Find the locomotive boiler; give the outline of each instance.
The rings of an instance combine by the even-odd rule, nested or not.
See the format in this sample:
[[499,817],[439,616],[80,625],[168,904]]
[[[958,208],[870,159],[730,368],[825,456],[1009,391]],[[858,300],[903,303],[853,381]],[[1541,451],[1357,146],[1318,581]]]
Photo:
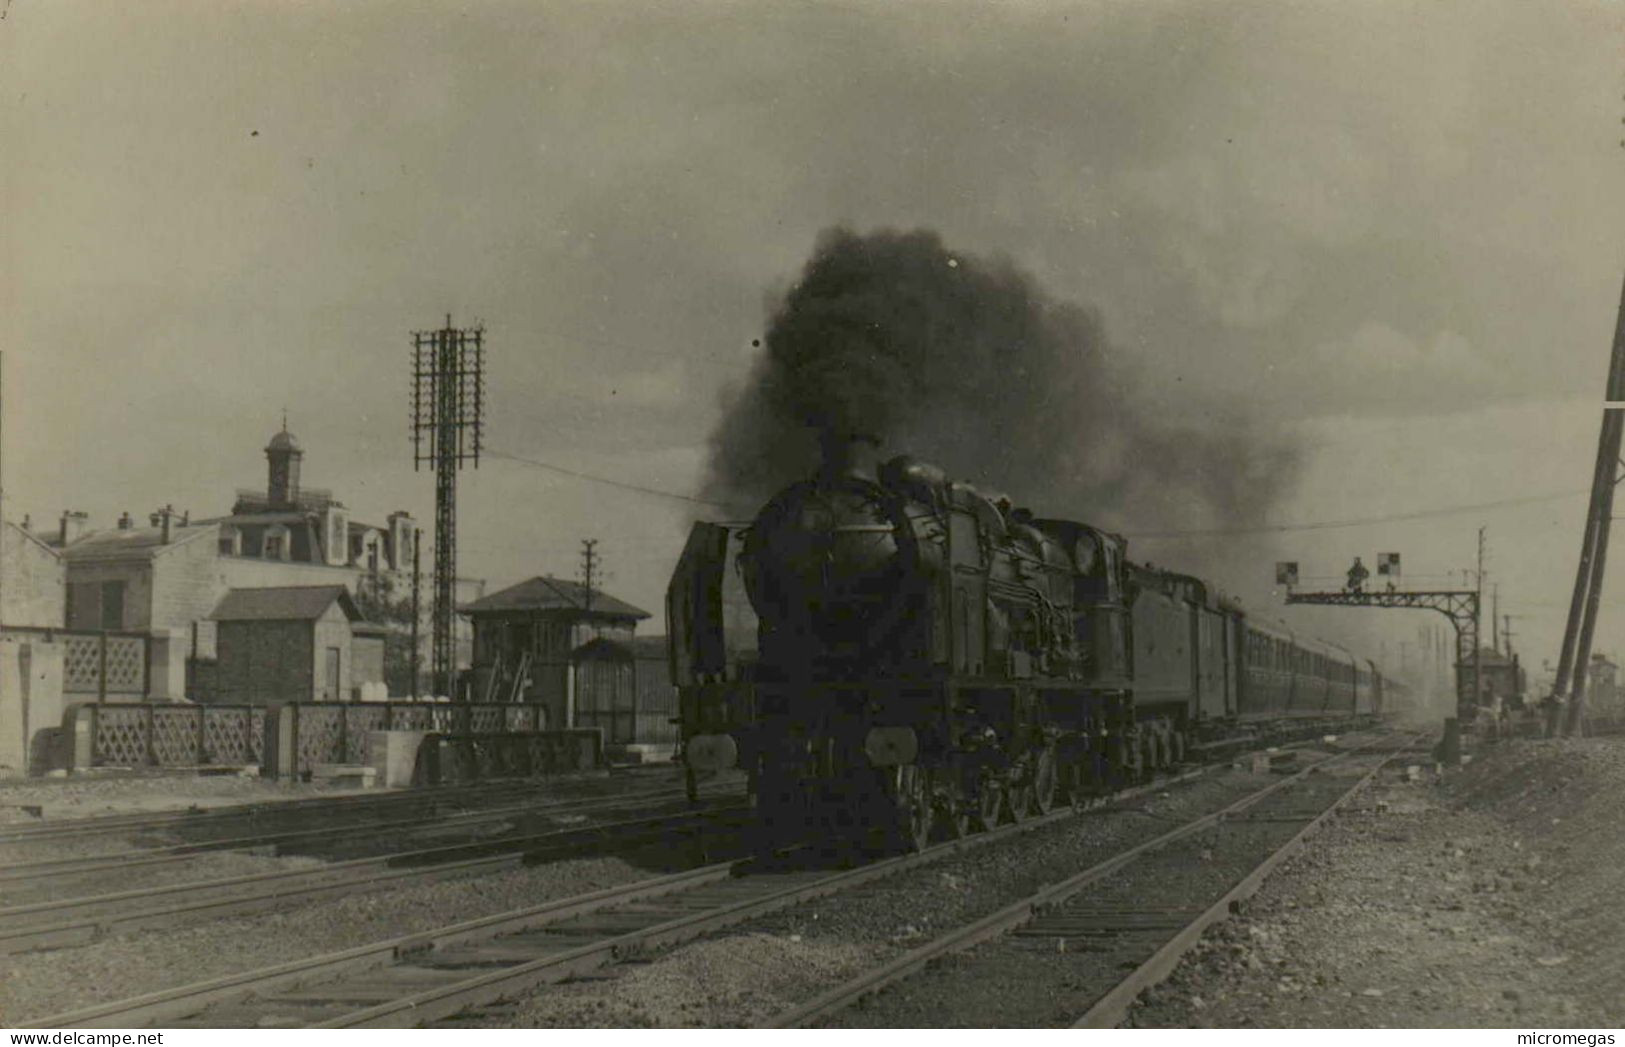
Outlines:
[[748,771],[761,825],[770,842],[808,837],[919,847],[931,840],[1033,815],[1174,765],[1229,738],[1256,737],[1280,721],[1333,720],[1374,712],[1382,689],[1374,669],[1333,648],[1255,628],[1197,579],[1128,563],[1123,538],[1076,521],[1041,518],[905,455],[879,463],[877,442],[860,435],[826,442],[823,467],[771,498],[746,528],[695,524],[668,591],[672,671],[679,693],[683,759],[692,773],[738,765]]

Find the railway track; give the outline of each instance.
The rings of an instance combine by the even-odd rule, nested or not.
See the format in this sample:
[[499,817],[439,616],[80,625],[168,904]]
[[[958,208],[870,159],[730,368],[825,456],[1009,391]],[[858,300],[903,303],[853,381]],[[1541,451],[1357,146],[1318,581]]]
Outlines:
[[675,849],[708,833],[724,838],[745,821],[750,809],[742,803],[713,801],[705,807],[544,831],[406,850],[297,869],[177,883],[70,898],[60,898],[0,908],[0,954],[88,944],[112,932],[175,927],[198,921],[256,912],[395,885],[491,873],[522,864],[596,850],[629,848],[667,842]]
[[[911,870],[967,850],[990,845],[1077,816],[1075,810],[1062,810],[911,854],[841,871],[759,869],[747,860],[715,864],[532,908],[124,1000],[31,1020],[23,1027],[410,1027],[447,1018],[471,1008],[594,970],[617,961],[706,936],[746,920]],[[1212,766],[1124,791],[1087,806],[1098,807],[1201,776]]]
[[85,817],[0,827],[0,847],[67,840],[82,841],[100,836],[158,834],[189,838],[245,834],[244,826],[296,824],[314,817],[326,822],[345,818],[361,824],[375,819],[416,812],[425,817],[447,812],[467,811],[490,803],[502,804],[536,794],[544,788],[556,792],[560,784],[576,785],[591,780],[563,778],[541,783],[535,780],[503,780],[462,785],[433,786],[383,793],[349,794],[166,811]]
[[[763,1027],[805,1027],[850,1015],[863,1027],[886,1024],[872,1009],[853,1016],[849,1009],[948,956],[985,945],[1058,956],[1067,952],[1067,944],[1108,958],[1085,966],[1096,974],[1093,983],[1070,974],[1078,1013],[1074,1027],[1114,1027],[1125,1017],[1135,997],[1167,976],[1211,924],[1227,918],[1235,904],[1252,894],[1275,867],[1415,741],[1411,737],[1397,746],[1353,750],[1311,765],[1208,814],[1201,815],[983,917],[944,934],[762,1023]],[[1247,843],[1255,852],[1243,874],[1204,905],[1190,907],[1190,894],[1174,882],[1197,863],[1170,853],[1171,846],[1235,824],[1270,828]],[[1352,782],[1335,774],[1354,767]],[[997,965],[998,956],[987,956],[984,963]],[[1117,890],[1099,889],[1116,880]]]
[[[193,860],[202,855],[222,851],[251,851],[274,855],[315,853],[323,843],[337,841],[347,850],[355,849],[360,841],[382,837],[398,838],[422,831],[446,832],[476,830],[483,826],[533,818],[564,818],[645,809],[651,804],[683,802],[686,798],[683,788],[676,786],[600,797],[573,799],[533,799],[529,802],[443,814],[436,808],[420,808],[412,816],[364,823],[282,830],[243,836],[233,835],[78,856],[44,859],[0,865],[0,886],[13,901],[33,887],[45,887],[58,894],[65,878],[112,871],[123,872],[133,868],[172,865]],[[726,786],[703,789],[701,796],[716,796],[727,790]]]

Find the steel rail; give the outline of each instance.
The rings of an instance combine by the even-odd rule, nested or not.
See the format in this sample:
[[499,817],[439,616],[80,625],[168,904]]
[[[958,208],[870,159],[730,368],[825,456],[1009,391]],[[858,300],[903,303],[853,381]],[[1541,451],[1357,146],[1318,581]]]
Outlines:
[[1300,849],[1311,835],[1361,791],[1391,762],[1399,755],[1397,751],[1389,754],[1353,785],[1242,878],[1221,897],[1178,932],[1096,1002],[1073,1024],[1072,1028],[1109,1028],[1117,1026],[1127,1015],[1132,1003],[1143,991],[1156,985],[1169,976],[1211,925],[1229,918],[1235,904],[1251,896],[1283,861]]
[[1111,875],[1144,855],[1240,813],[1315,772],[1364,751],[1363,747],[1327,757],[1217,810],[1201,815],[1156,837],[1126,849],[1070,877],[941,936],[878,967],[862,973],[803,1004],[780,1013],[757,1026],[763,1028],[803,1027],[919,970],[938,958],[1002,936],[1035,918],[1043,908],[1060,903],[1087,886]]
[[[609,939],[593,946],[482,977],[460,980],[457,984],[330,1020],[324,1024],[389,1026],[405,1015],[411,1024],[442,1017],[528,985],[556,981],[575,972],[596,968],[628,953],[701,936],[712,929],[872,879],[895,874],[947,856],[1031,831],[1097,808],[1200,777],[1224,765],[1214,764],[1103,796],[1072,809],[1063,809],[920,852],[835,875],[722,910],[667,923]],[[513,913],[503,914],[398,939],[208,981],[38,1019],[38,1026],[130,1027],[195,1014],[202,1006],[254,996],[331,977],[354,968],[404,963],[449,944],[489,938],[526,926],[535,926],[626,903],[614,895],[616,890],[666,891],[665,883],[683,890],[682,878],[718,876],[734,865],[709,867]],[[545,909],[557,915],[536,922]],[[698,878],[689,887],[704,886]]]
[[[1077,815],[1076,811],[1065,809],[945,843],[917,852],[805,881],[806,874],[784,874],[790,886],[716,906],[509,967],[422,990],[314,1024],[314,1028],[386,1028],[420,1024],[456,1014],[466,1008],[542,984],[552,983],[598,969],[620,958],[689,941],[746,920],[932,863],[944,857],[1007,839]],[[776,877],[765,875],[738,882],[770,882]],[[1134,790],[1135,794],[1169,784],[1161,782]]]
[[451,805],[532,792],[542,787],[563,782],[577,783],[604,779],[601,774],[573,774],[544,779],[500,779],[472,783],[428,786],[396,791],[347,792],[339,795],[320,795],[284,800],[267,800],[218,806],[62,819],[41,824],[0,827],[0,845],[27,843],[61,837],[85,838],[91,836],[176,826],[208,828],[214,823],[299,816],[314,809],[325,815],[354,810],[363,814],[375,808]]
[[[703,827],[709,820],[748,810],[743,804],[657,817],[601,823],[525,836],[451,845],[331,863],[318,868],[276,871],[17,906],[0,909],[0,954],[86,943],[113,931],[168,926],[202,916],[218,917],[262,910],[291,902],[359,891],[402,880],[430,880],[486,872],[532,859],[538,854],[569,850],[595,835],[638,832],[613,841],[625,844],[668,835],[675,830]],[[254,893],[237,893],[165,907],[151,907],[97,914],[96,909],[245,886]],[[55,915],[55,922],[33,923],[28,918],[44,914]],[[494,850],[498,852],[458,860],[453,855]]]
[[18,1028],[134,1028],[178,1019],[218,1003],[383,966],[413,954],[536,927],[619,904],[638,901],[728,878],[738,863],[720,863],[430,930],[268,967],[248,970],[193,984],[20,1022]]
[[[684,789],[677,787],[604,797],[544,801],[444,815],[430,813],[416,817],[312,829],[302,829],[242,837],[230,837],[83,856],[0,865],[0,883],[81,874],[106,870],[174,863],[189,860],[205,853],[226,850],[245,850],[334,837],[353,839],[419,827],[434,828],[467,826],[506,820],[518,816],[543,816],[616,811],[647,804],[650,800],[684,800]],[[714,786],[704,792],[711,799],[724,790]]]
[[[313,1024],[317,1028],[372,1028],[416,1025],[450,1016],[470,1007],[533,987],[596,970],[626,955],[634,955],[700,938],[712,932],[752,918],[933,863],[942,858],[1010,838],[1077,816],[1082,810],[1062,808],[1045,815],[999,826],[991,831],[939,844],[917,853],[888,859],[807,882],[793,880],[787,887],[633,930],[495,971],[428,988]],[[1105,799],[1119,801],[1202,776],[1220,765],[1209,765],[1168,780],[1161,780],[1128,789]],[[1280,782],[1252,797],[1255,801],[1285,784]],[[1323,759],[1293,778],[1329,762]]]
[[208,827],[212,823],[298,815],[314,808],[325,813],[386,807],[460,803],[463,799],[522,792],[537,787],[534,781],[505,780],[494,782],[447,785],[371,794],[351,793],[222,805],[198,809],[175,809],[162,811],[69,818],[43,823],[0,828],[0,845],[27,843],[61,837],[83,838],[88,836],[163,828],[171,826]]
[[[399,963],[448,945],[477,940],[558,921],[646,897],[699,887],[730,877],[741,863],[728,863],[677,874],[395,939],[108,1003],[31,1020],[21,1028],[82,1027],[128,1028],[178,1020],[208,1006],[325,980],[336,975]],[[403,1003],[394,1015],[407,1014],[415,1023],[451,1013],[510,991],[520,984],[541,984],[610,962],[617,954],[650,946],[654,940],[630,934],[606,943],[606,950],[586,950],[561,961],[564,966],[542,965],[530,972],[502,971],[514,977],[499,981],[496,991],[487,991],[488,985],[465,985],[455,995]],[[828,876],[808,888],[811,897],[898,872],[1073,817],[1079,811],[1064,809],[937,846],[919,853]],[[1200,777],[1217,768],[1215,764],[1097,799],[1083,811],[1107,802],[1118,802]],[[655,928],[675,941],[705,933],[704,919],[683,928]],[[377,1013],[356,1017],[356,1024],[389,1025],[390,1017]],[[795,904],[795,897],[771,907]]]

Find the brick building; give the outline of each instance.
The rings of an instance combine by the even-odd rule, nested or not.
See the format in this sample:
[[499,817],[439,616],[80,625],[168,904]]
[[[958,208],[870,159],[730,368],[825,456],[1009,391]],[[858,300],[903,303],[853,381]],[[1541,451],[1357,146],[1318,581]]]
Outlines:
[[382,637],[375,628],[369,629],[348,590],[342,585],[236,589],[226,593],[210,616],[217,628],[216,690],[218,702],[259,705],[286,702],[350,700],[362,685],[382,680]]
[[473,621],[475,700],[516,698],[544,706],[548,727],[603,727],[606,744],[624,745],[635,741],[637,682],[632,644],[637,623],[650,617],[649,613],[607,594],[568,580],[538,576],[470,603],[460,610]]

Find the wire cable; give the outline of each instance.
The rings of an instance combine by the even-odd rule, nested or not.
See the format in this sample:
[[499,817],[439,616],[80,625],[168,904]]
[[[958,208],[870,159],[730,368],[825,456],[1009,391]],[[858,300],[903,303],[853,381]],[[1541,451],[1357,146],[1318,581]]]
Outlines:
[[520,463],[574,478],[637,493],[722,509],[739,510],[740,506],[671,491],[639,485],[557,465],[542,461],[487,448],[483,453],[488,457]]
[[1340,520],[1288,524],[1260,525],[1250,527],[1197,529],[1176,531],[1146,532],[1128,531],[1128,537],[1140,539],[1153,539],[1315,531],[1428,519],[1479,511],[1561,500],[1588,494],[1583,489],[1537,495],[1523,496],[1481,503],[1442,507],[1397,514]]

